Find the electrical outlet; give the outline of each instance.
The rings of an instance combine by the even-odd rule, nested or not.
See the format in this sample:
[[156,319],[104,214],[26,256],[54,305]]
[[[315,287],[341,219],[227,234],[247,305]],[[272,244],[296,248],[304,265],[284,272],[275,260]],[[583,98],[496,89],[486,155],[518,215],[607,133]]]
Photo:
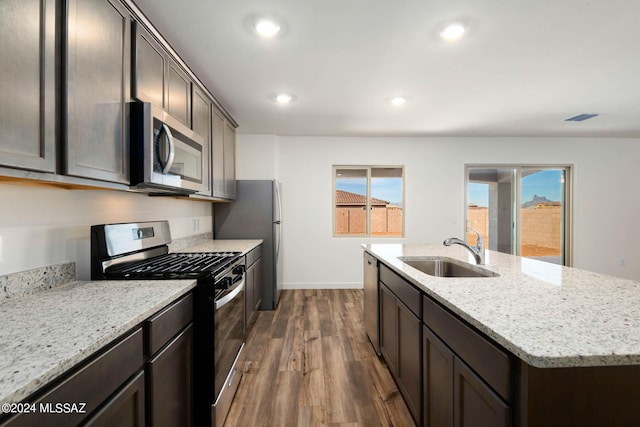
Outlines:
[[196,218],[194,219],[193,220],[193,231],[198,231],[199,229],[199,220],[200,219]]

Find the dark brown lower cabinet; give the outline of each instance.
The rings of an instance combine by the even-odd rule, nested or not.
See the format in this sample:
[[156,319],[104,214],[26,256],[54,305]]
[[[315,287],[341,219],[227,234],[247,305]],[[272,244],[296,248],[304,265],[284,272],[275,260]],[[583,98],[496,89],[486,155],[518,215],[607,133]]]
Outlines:
[[247,268],[245,274],[245,323],[247,333],[254,323],[258,316],[258,312],[262,305],[263,271],[263,263],[261,255],[261,246],[246,255],[246,262]]
[[424,426],[450,427],[454,425],[453,407],[454,399],[454,355],[452,351],[426,327],[423,325],[423,390]]
[[398,344],[397,342],[398,361],[396,375],[396,380],[415,421],[419,423],[420,414],[421,380],[420,369],[421,365],[420,334],[421,323],[417,316],[412,313],[407,307],[398,300],[396,306],[396,316]]
[[[82,424],[89,416],[106,411],[105,417],[129,419],[132,415],[132,410],[128,406],[132,401],[123,406],[122,402],[130,399],[119,394],[130,385],[130,378],[140,375],[144,366],[143,337],[142,329],[138,328],[110,348],[93,357],[91,360],[68,375],[47,392],[24,400],[37,405],[39,411],[20,414],[0,423],[2,427],[33,426],[64,427]],[[145,386],[137,384],[133,388],[139,387],[141,393]],[[141,396],[133,396],[134,401]],[[96,418],[96,423],[101,422]]]
[[156,427],[171,426],[191,426],[193,422],[192,413],[193,381],[193,324],[189,325],[173,338],[155,354],[151,358],[147,363],[148,383],[148,425]]
[[420,373],[421,365],[420,332],[421,324],[420,319],[381,281],[380,286],[380,318],[381,326],[380,349],[414,419],[419,424],[420,417],[421,377]]
[[454,425],[457,427],[484,427],[488,426],[503,427],[507,427],[511,426],[511,412],[510,407],[506,404],[472,371],[458,358],[454,356],[454,402],[453,406],[454,410]]
[[431,427],[507,427],[511,425],[511,408],[494,392],[444,343],[427,327],[423,325],[423,386],[424,392],[423,399],[424,417],[423,425]]
[[379,317],[380,327],[380,351],[389,369],[392,373],[396,373],[397,359],[397,343],[395,319],[396,296],[385,286],[380,283],[380,313]]
[[110,400],[102,409],[85,424],[86,427],[109,427],[113,426],[124,427],[141,427],[145,426],[144,379],[144,372],[140,372],[113,397]]

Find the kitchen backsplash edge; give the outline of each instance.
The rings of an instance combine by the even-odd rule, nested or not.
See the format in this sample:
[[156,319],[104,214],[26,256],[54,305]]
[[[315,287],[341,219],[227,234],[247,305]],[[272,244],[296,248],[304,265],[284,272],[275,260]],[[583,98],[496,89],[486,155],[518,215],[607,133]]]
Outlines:
[[40,267],[20,272],[0,276],[0,302],[15,298],[24,296],[61,286],[76,279],[76,262],[68,262]]
[[[33,294],[42,291],[55,288],[76,280],[76,262],[68,262],[66,263],[55,264],[0,276],[0,303],[7,300]],[[213,239],[213,233],[209,232],[176,239],[169,244],[169,248],[170,252],[180,251],[191,246],[195,246]]]

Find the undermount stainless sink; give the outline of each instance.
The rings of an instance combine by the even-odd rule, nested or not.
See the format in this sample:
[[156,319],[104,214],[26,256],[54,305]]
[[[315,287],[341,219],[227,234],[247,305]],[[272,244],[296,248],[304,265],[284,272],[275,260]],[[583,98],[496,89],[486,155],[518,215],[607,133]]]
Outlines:
[[438,277],[496,277],[500,275],[489,270],[461,261],[445,257],[400,257],[399,259],[404,263],[424,273]]

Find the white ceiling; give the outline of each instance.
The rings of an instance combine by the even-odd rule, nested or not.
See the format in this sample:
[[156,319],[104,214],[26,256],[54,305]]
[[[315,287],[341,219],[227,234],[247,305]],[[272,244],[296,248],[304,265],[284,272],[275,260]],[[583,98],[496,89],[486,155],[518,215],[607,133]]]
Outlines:
[[[421,136],[559,136],[640,137],[640,0],[319,0],[133,0],[240,125],[238,132],[286,135]],[[248,19],[259,11],[276,15],[286,22],[285,35],[273,40],[261,40],[249,30]],[[470,28],[464,39],[453,44],[437,37],[442,23],[462,19]],[[288,106],[278,105],[268,98],[281,91],[291,92],[298,98]],[[563,119],[582,113],[600,113],[596,118],[582,122],[567,122]],[[397,95],[408,97],[408,102],[400,108],[390,106],[388,99]]]

